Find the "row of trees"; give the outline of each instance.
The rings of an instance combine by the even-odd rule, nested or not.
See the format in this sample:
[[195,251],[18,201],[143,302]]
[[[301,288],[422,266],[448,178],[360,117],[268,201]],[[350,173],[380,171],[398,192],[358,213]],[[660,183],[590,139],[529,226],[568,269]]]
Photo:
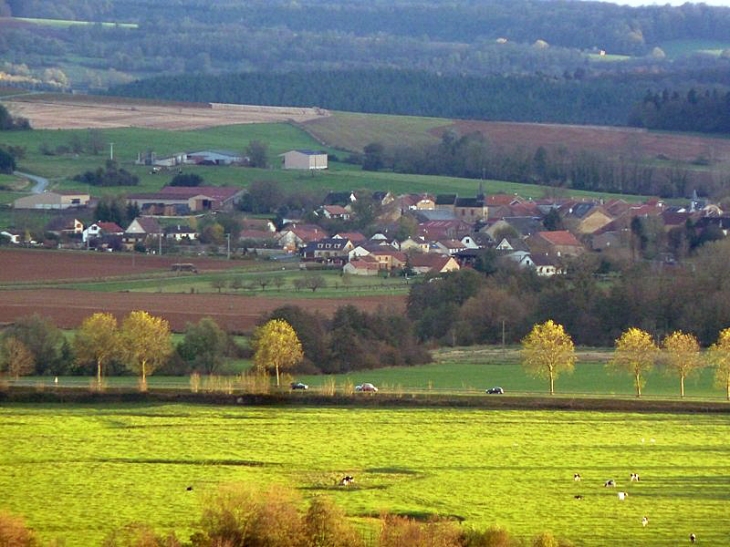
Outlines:
[[361,164],[364,170],[391,170],[395,172],[462,177],[466,178],[504,180],[540,185],[561,189],[565,188],[624,194],[657,195],[666,198],[691,196],[693,191],[708,196],[723,191],[723,180],[716,181],[679,163],[664,166],[647,164],[636,142],[632,143],[623,150],[610,152],[582,149],[570,150],[563,146],[529,148],[523,147],[507,148],[479,132],[460,135],[454,131],[446,131],[438,145],[404,146],[387,147],[381,143],[374,142],[365,146],[362,155],[348,158]]
[[95,374],[98,388],[103,387],[104,377],[113,374],[133,373],[140,376],[142,386],[145,387],[148,376],[161,369],[171,374],[194,372],[208,374],[219,372],[228,358],[243,355],[244,351],[211,318],[203,318],[197,323],[188,324],[182,339],[177,345],[173,345],[168,321],[143,311],[133,311],[119,323],[112,314],[100,312],[85,318],[71,340],[48,319],[35,315],[22,318],[4,330],[0,339],[0,371],[11,377],[26,375]]
[[[704,357],[700,351],[700,344],[694,335],[678,331],[668,334],[658,345],[650,334],[638,328],[632,327],[623,332],[615,342],[614,356],[607,366],[612,371],[625,372],[632,375],[637,398],[641,396],[647,372],[660,363],[680,381],[680,397],[685,396],[685,380],[695,374],[703,367],[709,365],[715,367],[715,383],[725,390],[727,398],[730,402],[730,328],[723,329]],[[548,379],[550,395],[555,393],[555,381],[561,372],[569,372],[573,370],[576,359],[573,341],[560,324],[548,319],[545,323],[536,325],[522,341],[522,358],[525,369],[532,374]]]
[[135,186],[139,184],[139,177],[120,167],[118,163],[114,160],[108,159],[105,164],[104,168],[100,167],[93,171],[87,171],[81,174],[73,176],[73,180],[87,185],[104,187],[127,186]]

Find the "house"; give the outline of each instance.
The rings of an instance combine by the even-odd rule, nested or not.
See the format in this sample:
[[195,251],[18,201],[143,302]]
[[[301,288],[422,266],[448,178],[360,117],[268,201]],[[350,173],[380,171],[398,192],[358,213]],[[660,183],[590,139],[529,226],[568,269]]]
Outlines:
[[137,217],[128,226],[124,233],[124,242],[130,245],[138,243],[144,243],[151,239],[157,240],[163,236],[164,232],[158,221],[152,217]]
[[595,233],[613,221],[614,217],[606,212],[601,206],[591,202],[579,202],[572,205],[565,210],[563,215],[563,219],[567,226],[570,226],[576,233],[585,235]]
[[478,220],[486,220],[488,217],[488,207],[483,197],[479,196],[474,198],[456,197],[453,208],[455,217],[463,220],[467,222],[473,223]]
[[523,238],[545,229],[544,225],[539,217],[527,216],[529,217],[504,217],[489,223],[483,227],[480,231],[490,236],[493,240],[498,241],[505,237],[505,234],[512,234],[515,236]]
[[446,239],[444,240],[439,240],[434,243],[430,252],[434,252],[442,254],[450,255],[454,255],[461,251],[465,250],[466,246],[460,241],[455,239]]
[[350,220],[350,212],[345,208],[339,205],[325,205],[321,207],[320,212],[325,218],[339,220]]
[[368,240],[364,235],[359,232],[339,232],[332,236],[333,238],[348,239],[354,244],[352,245],[358,245]]
[[183,242],[196,240],[198,236],[197,231],[189,226],[178,224],[165,227],[164,232],[166,239],[173,239],[178,242]]
[[83,223],[79,220],[73,217],[63,216],[55,216],[45,225],[45,232],[51,234],[62,237],[65,236],[77,236],[82,234],[84,227]]
[[418,235],[428,240],[454,239],[458,239],[472,233],[472,228],[470,224],[460,220],[436,220],[420,223],[418,226]]
[[354,246],[348,239],[327,238],[316,241],[310,242],[303,248],[301,252],[303,260],[332,263],[344,263],[348,261],[348,253],[353,250]]
[[532,263],[538,276],[543,277],[551,277],[559,274],[563,274],[564,270],[557,265],[552,257],[545,255],[536,254],[531,256]]
[[87,243],[93,240],[101,239],[102,240],[112,238],[121,238],[125,230],[115,223],[113,222],[108,222],[98,221],[85,228],[82,233],[82,242]]
[[370,250],[369,256],[373,258],[378,262],[380,269],[389,272],[401,269],[405,267],[407,263],[407,255],[403,252],[386,245],[387,246],[379,246]]
[[366,256],[357,257],[345,264],[343,268],[343,273],[352,275],[375,276],[381,272],[380,262],[374,257],[366,255]]
[[68,209],[73,208],[86,207],[90,200],[90,195],[87,193],[69,192],[53,191],[34,194],[16,199],[13,203],[14,209]]
[[575,257],[584,253],[586,249],[576,238],[573,234],[565,230],[558,231],[546,231],[538,232],[529,237],[526,241],[529,248],[533,255],[541,254],[560,257],[571,256]]
[[322,170],[328,168],[328,157],[327,153],[323,151],[303,150],[292,150],[280,155],[283,159],[283,169],[290,169],[313,170]]
[[318,226],[309,224],[301,225],[294,224],[287,228],[280,231],[277,239],[279,247],[287,251],[295,251],[305,247],[308,243],[322,239],[327,233]]
[[511,252],[505,255],[505,258],[510,260],[517,264],[519,267],[524,268],[529,267],[534,269],[534,263],[531,256],[530,251],[518,250],[517,251]]
[[136,205],[145,215],[166,216],[175,216],[193,213],[224,211],[232,211],[245,192],[243,188],[209,186],[187,187],[179,187],[167,186],[155,193],[148,193],[130,194],[127,198],[127,203]]
[[409,237],[400,243],[400,250],[405,252],[410,251],[414,251],[424,253],[428,253],[430,249],[430,243],[425,239],[421,237],[415,237],[413,238]]
[[454,257],[450,256],[434,254],[427,254],[415,253],[409,257],[408,264],[411,270],[417,274],[432,273],[445,273],[459,270],[460,266]]

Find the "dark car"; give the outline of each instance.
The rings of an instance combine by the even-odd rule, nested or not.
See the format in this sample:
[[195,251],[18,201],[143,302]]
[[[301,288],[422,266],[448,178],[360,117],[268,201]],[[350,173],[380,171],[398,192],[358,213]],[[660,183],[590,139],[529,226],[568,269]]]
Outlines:
[[308,385],[301,382],[292,382],[290,385],[291,390],[306,390],[308,389]]
[[493,388],[486,389],[486,393],[489,394],[504,394],[504,391],[502,387],[491,387]]

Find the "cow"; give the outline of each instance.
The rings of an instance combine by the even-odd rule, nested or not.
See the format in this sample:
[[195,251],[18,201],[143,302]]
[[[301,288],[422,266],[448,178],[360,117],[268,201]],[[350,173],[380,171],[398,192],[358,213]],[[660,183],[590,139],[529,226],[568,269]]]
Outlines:
[[583,496],[581,495],[574,495],[574,499],[579,500],[583,500]]
[[642,519],[642,526],[645,527],[648,525],[649,521],[648,517],[644,516]]
[[623,492],[618,492],[618,499],[623,501],[624,500],[628,497],[628,494],[629,493],[621,491]]
[[578,473],[574,473],[573,479],[575,480],[573,481],[580,481],[581,479],[581,475]]
[[342,486],[347,486],[353,483],[355,478],[349,475],[347,475],[341,479],[339,485]]
[[694,533],[690,533],[689,538],[689,539],[691,543],[695,543],[696,541],[696,535]]
[[604,483],[604,487],[615,487],[616,485],[615,481],[613,479],[609,479]]
[[630,481],[633,482],[638,482],[640,481],[640,477],[638,473],[631,473],[630,476]]

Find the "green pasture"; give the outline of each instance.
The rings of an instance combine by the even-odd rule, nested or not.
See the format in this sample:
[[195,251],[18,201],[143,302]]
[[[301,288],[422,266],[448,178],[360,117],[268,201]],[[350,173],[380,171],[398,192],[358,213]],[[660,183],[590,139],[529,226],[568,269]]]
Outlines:
[[658,45],[666,54],[669,58],[675,58],[690,55],[696,53],[701,53],[719,56],[723,50],[730,48],[730,42],[714,40],[671,40]]
[[[547,396],[549,392],[548,380],[528,375],[519,362],[509,355],[502,359],[497,356],[482,363],[446,362],[407,367],[389,367],[371,370],[363,370],[337,375],[292,375],[296,380],[305,382],[314,393],[333,387],[337,393],[349,393],[354,385],[370,382],[376,385],[382,393],[394,395],[411,394],[449,394],[469,396],[485,396],[485,389],[496,386],[504,387],[505,395],[489,397],[508,398],[512,396]],[[605,363],[586,360],[577,362],[573,373],[560,375],[555,384],[556,398],[575,397],[634,399],[633,377],[626,373],[613,373],[605,368]],[[642,398],[649,400],[679,401],[679,380],[658,367],[645,375],[646,383],[642,391]],[[685,381],[685,401],[725,401],[725,390],[714,385],[714,369],[705,368]],[[150,389],[187,389],[190,385],[189,378],[154,375],[149,378]],[[136,389],[137,379],[133,376],[106,378],[107,387],[117,389]],[[232,384],[234,391],[243,389],[238,379],[221,376],[207,379],[210,391],[220,391],[216,386]],[[60,387],[87,387],[95,378],[87,377],[63,377],[59,379]],[[53,386],[53,377],[33,377],[20,379],[21,384],[43,389]],[[251,364],[246,361],[234,361],[227,366],[228,370],[245,370]]]
[[[304,148],[322,149],[321,145],[304,130],[289,124],[242,124],[190,131],[173,131],[133,128],[99,130],[106,147],[97,155],[83,154],[45,155],[39,150],[42,145],[51,150],[70,145],[73,140],[86,144],[89,139],[89,130],[39,130],[5,133],[3,137],[6,144],[26,147],[26,157],[18,162],[18,170],[47,177],[58,189],[89,192],[95,196],[156,191],[171,180],[177,170],[152,174],[147,167],[133,165],[138,153],[153,149],[159,157],[182,151],[213,149],[242,151],[252,139],[268,143],[271,169],[254,169],[238,167],[185,166],[183,171],[201,175],[207,184],[245,187],[255,180],[271,180],[279,182],[283,188],[320,191],[379,190],[397,193],[457,193],[461,195],[476,195],[481,182],[486,192],[516,194],[526,198],[541,198],[547,190],[540,186],[489,180],[483,181],[450,177],[400,174],[388,172],[368,172],[350,164],[331,161],[328,171],[315,173],[281,169],[279,154],[291,149]],[[327,151],[343,159],[348,153],[341,149],[361,150],[364,145],[374,140],[393,141],[402,144],[417,144],[434,139],[427,131],[451,123],[444,119],[338,113],[306,128],[314,135],[332,145]],[[141,182],[135,187],[99,188],[76,183],[68,179],[76,175],[102,167],[111,154],[112,142],[114,157],[122,167],[139,176]],[[596,193],[575,191],[574,196],[600,196]],[[0,191],[0,201],[12,201],[4,193]]]
[[[241,303],[245,306],[245,297],[259,296],[264,297],[328,298],[341,298],[345,296],[356,296],[386,294],[406,294],[413,282],[400,277],[390,278],[355,276],[343,276],[340,272],[331,270],[317,271],[299,271],[296,264],[287,264],[287,269],[274,262],[253,263],[265,267],[206,273],[195,275],[171,276],[168,271],[158,276],[145,276],[138,279],[113,279],[72,283],[64,283],[62,287],[99,292],[115,292],[119,291],[169,293],[221,293],[242,298]],[[313,291],[307,288],[297,289],[293,286],[295,281],[313,277],[320,276],[324,278],[326,285]],[[237,289],[231,287],[230,283],[236,280],[243,286]],[[221,281],[226,285],[218,289],[215,284]],[[282,285],[277,286],[275,280]],[[265,286],[260,285],[263,280]]]
[[[172,530],[187,540],[201,512],[204,497],[223,483],[240,482],[252,485],[284,484],[299,491],[305,499],[322,494],[330,497],[361,525],[366,537],[375,537],[372,518],[383,511],[424,518],[432,514],[463,519],[464,525],[481,529],[497,524],[526,539],[547,529],[584,547],[626,545],[660,546],[684,544],[692,531],[705,546],[726,546],[730,528],[727,506],[730,499],[730,445],[727,440],[730,418],[726,415],[647,414],[577,412],[396,409],[239,407],[131,404],[127,405],[6,405],[0,408],[0,507],[22,515],[47,540],[59,537],[67,547],[95,547],[110,530],[135,520],[148,523],[161,532]],[[355,476],[355,484],[347,488],[335,486],[344,473]],[[619,488],[604,488],[603,483],[613,477]],[[631,472],[640,473],[641,482],[629,483]],[[620,502],[616,491],[628,491],[628,498]],[[641,527],[642,516],[649,517],[649,526]],[[572,481],[575,472],[582,474],[582,482]]]

